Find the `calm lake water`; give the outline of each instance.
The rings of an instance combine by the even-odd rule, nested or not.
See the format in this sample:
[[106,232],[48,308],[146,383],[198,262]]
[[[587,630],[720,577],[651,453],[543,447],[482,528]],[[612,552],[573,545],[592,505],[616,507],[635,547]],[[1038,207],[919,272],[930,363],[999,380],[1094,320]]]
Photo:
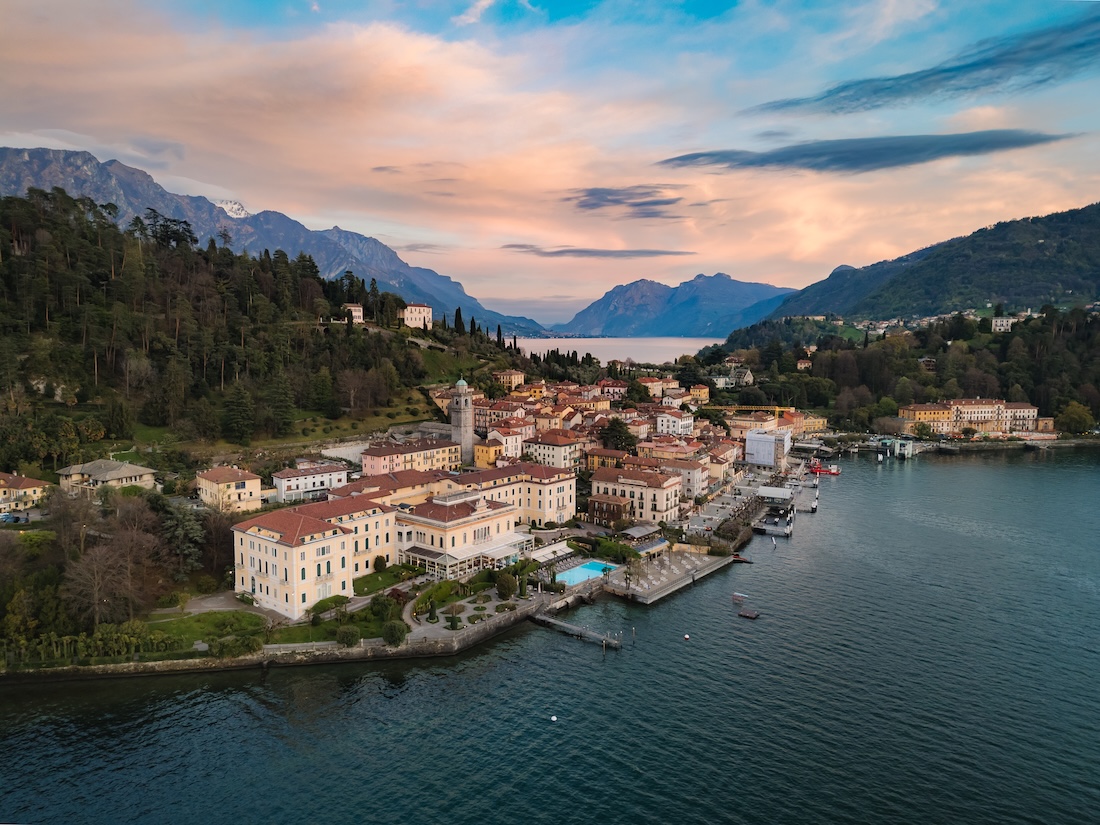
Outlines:
[[[469,655],[446,661],[275,670],[265,678],[257,672],[0,689],[0,822],[451,823],[1096,823],[1100,813],[1100,451],[1051,451],[954,457],[922,456],[911,462],[875,464],[868,455],[842,461],[842,476],[822,478],[819,513],[799,516],[792,540],[756,539],[747,552],[756,564],[731,566],[650,609],[609,600],[572,612],[572,621],[626,634],[625,650],[612,652],[529,625]],[[754,622],[736,618],[735,590],[762,616]]]
[[681,355],[688,354],[695,355],[700,349],[722,341],[705,338],[654,337],[638,338],[520,338],[517,342],[522,350],[529,355],[533,353],[542,354],[550,350],[577,351],[580,356],[590,353],[604,364],[613,359],[623,360],[632,359],[636,362],[660,364],[673,361]]

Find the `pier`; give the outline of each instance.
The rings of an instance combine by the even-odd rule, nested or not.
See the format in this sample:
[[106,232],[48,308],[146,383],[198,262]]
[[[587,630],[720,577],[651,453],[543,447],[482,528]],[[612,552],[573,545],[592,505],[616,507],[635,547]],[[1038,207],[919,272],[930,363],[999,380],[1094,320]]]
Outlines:
[[620,597],[648,605],[691,585],[697,580],[738,561],[748,562],[748,560],[736,555],[722,556],[712,556],[701,553],[672,550],[663,557],[624,566],[614,570],[603,586],[604,591]]
[[616,637],[609,633],[600,633],[589,628],[575,625],[553,618],[542,613],[530,615],[530,620],[537,624],[583,640],[595,642],[614,649],[621,649],[622,645],[621,637]]

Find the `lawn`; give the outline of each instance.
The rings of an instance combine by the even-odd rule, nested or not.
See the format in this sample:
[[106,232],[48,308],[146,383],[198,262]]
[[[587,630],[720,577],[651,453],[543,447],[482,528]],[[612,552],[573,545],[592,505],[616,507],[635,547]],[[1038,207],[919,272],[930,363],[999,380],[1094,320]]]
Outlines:
[[207,642],[230,635],[251,634],[262,631],[265,625],[265,619],[258,614],[240,611],[201,613],[163,621],[154,619],[149,622],[150,629],[181,637],[184,641],[184,648],[190,648],[195,641],[202,640]]
[[419,573],[423,570],[407,565],[393,565],[382,572],[369,574],[353,580],[354,595],[359,596],[364,596],[388,589],[407,578],[409,573]]
[[[335,641],[337,628],[343,623],[337,620],[328,620],[315,627],[308,623],[277,628],[272,635],[272,644],[297,644],[311,642]],[[360,628],[362,638],[381,638],[383,621],[372,619],[365,610],[348,614],[347,624],[354,624]]]

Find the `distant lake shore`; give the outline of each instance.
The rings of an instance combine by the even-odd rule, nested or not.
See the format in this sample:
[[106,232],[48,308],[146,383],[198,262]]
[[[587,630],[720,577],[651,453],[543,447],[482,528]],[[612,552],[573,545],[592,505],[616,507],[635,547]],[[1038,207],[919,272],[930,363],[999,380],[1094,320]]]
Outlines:
[[631,360],[635,362],[661,364],[675,361],[680,355],[694,355],[704,347],[714,345],[723,341],[708,338],[686,337],[642,337],[636,338],[606,337],[560,338],[519,338],[517,344],[527,355],[536,354],[541,355],[550,350],[577,351],[581,357],[588,352],[605,364],[611,360]]

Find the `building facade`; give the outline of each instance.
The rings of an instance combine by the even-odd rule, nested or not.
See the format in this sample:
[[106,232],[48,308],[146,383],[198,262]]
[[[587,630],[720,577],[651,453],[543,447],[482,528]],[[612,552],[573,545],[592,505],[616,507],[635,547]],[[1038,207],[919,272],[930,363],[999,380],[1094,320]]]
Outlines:
[[67,493],[74,494],[94,495],[103,487],[120,488],[134,486],[146,489],[156,489],[155,473],[153,469],[114,460],[99,459],[94,461],[65,467],[58,471],[60,488]]
[[46,482],[21,475],[0,472],[0,513],[16,513],[39,506],[42,502],[50,485]]
[[260,476],[234,467],[216,467],[196,475],[196,489],[203,504],[212,509],[227,513],[236,513],[249,512],[259,509],[263,506]]
[[420,329],[431,330],[433,321],[432,318],[432,308],[425,304],[413,303],[398,311],[398,319],[406,326],[415,329]]
[[281,503],[327,498],[327,490],[345,485],[348,480],[348,471],[345,466],[333,464],[320,465],[297,468],[285,468],[272,474],[273,484],[276,491],[275,500]]

